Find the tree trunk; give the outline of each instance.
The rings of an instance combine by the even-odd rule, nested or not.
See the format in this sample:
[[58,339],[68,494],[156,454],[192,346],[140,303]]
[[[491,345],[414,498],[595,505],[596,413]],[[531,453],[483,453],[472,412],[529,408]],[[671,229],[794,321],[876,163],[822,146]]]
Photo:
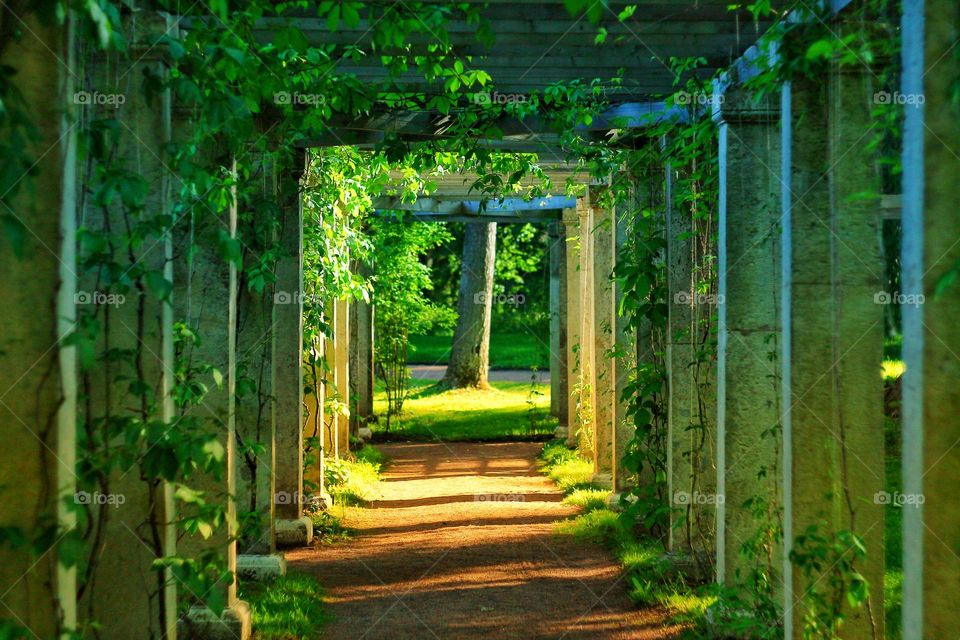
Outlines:
[[452,388],[474,387],[488,388],[489,350],[496,236],[496,223],[467,223],[464,237],[458,307],[458,317],[450,360],[443,383]]

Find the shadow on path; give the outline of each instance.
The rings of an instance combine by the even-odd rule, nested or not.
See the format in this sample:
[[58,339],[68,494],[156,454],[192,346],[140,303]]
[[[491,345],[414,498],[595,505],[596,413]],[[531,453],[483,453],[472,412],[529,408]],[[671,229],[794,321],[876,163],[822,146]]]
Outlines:
[[362,638],[379,639],[586,639],[669,638],[678,636],[680,627],[666,625],[662,610],[637,610],[631,603],[618,566],[601,547],[553,535],[553,522],[577,512],[563,503],[556,487],[536,470],[537,443],[438,443],[385,445],[380,448],[392,459],[385,475],[383,498],[368,509],[354,510],[346,524],[359,530],[357,538],[347,543],[293,551],[286,554],[291,569],[315,574],[328,592],[328,609],[334,618],[324,636],[333,640]]

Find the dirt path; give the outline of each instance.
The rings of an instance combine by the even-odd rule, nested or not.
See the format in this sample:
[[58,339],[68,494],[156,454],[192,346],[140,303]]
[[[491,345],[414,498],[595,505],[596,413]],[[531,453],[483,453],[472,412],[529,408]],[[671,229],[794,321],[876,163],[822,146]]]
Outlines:
[[576,511],[561,502],[561,495],[550,481],[537,472],[535,459],[541,445],[534,443],[395,444],[381,447],[392,460],[385,475],[383,499],[360,511],[347,523],[361,532],[352,542],[287,553],[290,570],[314,573],[327,589],[330,613],[334,616],[325,636],[331,639],[456,639],[557,638],[610,639],[674,637],[678,629],[665,626],[661,612],[633,608],[617,566],[602,548],[553,535],[553,522]]

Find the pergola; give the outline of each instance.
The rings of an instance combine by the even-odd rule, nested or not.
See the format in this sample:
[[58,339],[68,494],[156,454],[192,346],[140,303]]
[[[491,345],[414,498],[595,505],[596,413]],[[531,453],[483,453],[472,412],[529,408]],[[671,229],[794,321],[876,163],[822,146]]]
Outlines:
[[[663,102],[674,86],[670,57],[703,56],[703,77],[726,71],[704,109],[718,123],[717,353],[705,366],[711,385],[702,447],[688,428],[699,397],[688,357],[695,346],[688,335],[699,303],[691,289],[691,222],[671,207],[672,168],[655,163],[641,176],[631,176],[635,196],[662,213],[669,313],[666,365],[668,494],[685,491],[692,475],[703,479],[697,490],[725,498],[712,504],[687,503],[670,517],[698,524],[671,528],[666,547],[674,556],[692,555],[691,536],[710,542],[711,579],[730,586],[744,567],[739,551],[752,528],[740,505],[760,490],[780,498],[784,547],[777,550],[785,638],[803,637],[802,598],[810,586],[788,555],[796,538],[814,524],[830,534],[854,529],[872,552],[859,564],[877,599],[883,596],[883,506],[874,497],[884,490],[882,387],[876,369],[884,343],[879,221],[903,211],[902,290],[927,296],[925,305],[904,306],[903,493],[926,496],[924,505],[904,510],[904,640],[955,636],[958,622],[960,508],[952,491],[960,480],[957,379],[960,375],[960,296],[934,294],[958,255],[960,161],[945,141],[960,141],[951,74],[927,71],[952,51],[960,16],[955,0],[903,0],[901,92],[925,97],[925,108],[904,108],[903,193],[880,196],[875,175],[857,150],[870,119],[869,69],[785,84],[780,95],[756,101],[741,84],[757,67],[756,38],[770,26],[724,0],[608,2],[598,25],[567,13],[562,2],[466,0],[483,8],[494,42],[478,43],[475,24],[454,20],[448,26],[453,51],[467,66],[491,73],[490,98],[529,95],[559,81],[602,79],[612,108],[581,132],[599,141],[610,128],[643,128],[654,118],[681,117]],[[16,554],[0,553],[0,584],[11,585],[0,601],[42,637],[92,611],[107,637],[250,637],[249,613],[231,585],[219,585],[228,606],[222,617],[198,606],[177,623],[175,579],[153,583],[156,554],[125,522],[161,522],[162,556],[220,548],[230,569],[247,576],[284,570],[279,548],[309,544],[312,524],[304,515],[304,426],[323,414],[323,398],[305,399],[303,382],[302,211],[299,174],[265,177],[267,197],[281,210],[280,243],[287,254],[272,267],[277,297],[254,301],[239,287],[237,266],[202,252],[184,260],[175,233],[137,257],[172,283],[172,302],[119,306],[110,327],[122,334],[138,322],[150,327],[148,375],[168,420],[176,419],[174,317],[187,317],[205,337],[199,350],[224,373],[225,383],[202,409],[222,424],[227,476],[206,481],[211,494],[226,495],[227,513],[235,516],[238,501],[255,504],[265,523],[259,543],[239,550],[233,527],[206,540],[176,536],[171,485],[155,492],[132,474],[116,479],[126,498],[123,515],[104,524],[100,596],[77,598],[77,571],[42,557],[32,565]],[[114,72],[103,57],[82,58],[63,28],[29,19],[30,37],[2,50],[1,62],[16,71],[41,133],[34,190],[13,202],[41,249],[21,261],[0,254],[0,300],[12,339],[0,345],[0,415],[12,428],[0,460],[0,486],[18,488],[0,503],[3,520],[30,528],[35,513],[52,506],[59,528],[77,527],[76,514],[59,503],[74,493],[78,422],[89,408],[78,405],[77,349],[63,340],[77,322],[76,296],[94,285],[76,276],[78,220],[89,227],[117,222],[80,197],[74,117],[93,112],[68,100],[81,82]],[[574,385],[589,386],[595,479],[617,493],[630,479],[620,463],[631,435],[622,399],[629,365],[605,355],[620,346],[635,357],[653,344],[649,334],[627,326],[617,311],[624,293],[610,276],[624,249],[625,224],[596,197],[603,187],[578,177],[550,125],[505,117],[490,148],[538,154],[559,186],[569,177],[584,181],[587,194],[483,199],[471,187],[471,175],[445,175],[434,192],[410,203],[388,195],[375,203],[376,210],[405,210],[422,220],[549,223],[563,251],[551,252],[553,389],[561,436],[576,444]],[[324,345],[338,386],[355,389],[360,400],[354,417],[335,416],[329,451],[346,449],[372,411],[372,321],[369,307],[330,300],[333,337]],[[134,133],[131,156],[150,185],[150,204],[163,212],[174,209],[162,148],[190,118],[168,92],[158,110],[136,99],[117,115],[121,131]],[[442,138],[453,113],[387,112],[337,122],[306,146],[354,145],[370,149],[393,135],[409,142]],[[135,60],[128,74],[165,70],[167,62],[153,49],[157,32],[194,28],[198,19],[145,10],[127,18]],[[295,14],[258,23],[257,35],[265,41],[285,25],[296,25],[313,43],[369,49],[370,24],[330,31],[315,15]],[[378,54],[343,57],[337,67],[379,90],[435,91],[415,70],[388,79]],[[256,362],[272,406],[264,413],[236,393],[238,371]],[[263,452],[256,475],[241,472],[237,440],[256,431]],[[874,638],[871,618],[862,608],[848,611],[844,637]],[[228,240],[238,238],[238,204],[234,201],[225,224]],[[842,26],[851,2],[822,3]],[[744,460],[776,470],[763,479]],[[829,109],[819,108],[824,83],[833,98]],[[423,33],[410,43],[416,50],[433,42]],[[605,46],[594,45],[599,25],[607,30]],[[622,22],[616,15],[629,4],[637,10]],[[158,621],[157,596],[168,613]],[[774,427],[778,446],[764,437]]]

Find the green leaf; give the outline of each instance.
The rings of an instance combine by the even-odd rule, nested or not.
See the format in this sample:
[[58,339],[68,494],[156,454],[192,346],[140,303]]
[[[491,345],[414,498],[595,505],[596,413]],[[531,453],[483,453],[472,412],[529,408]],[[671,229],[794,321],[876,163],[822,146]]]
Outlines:
[[833,46],[832,42],[826,39],[822,39],[811,44],[808,49],[805,56],[807,60],[830,59],[833,54]]
[[173,284],[165,278],[163,273],[159,271],[150,271],[146,273],[146,280],[148,288],[162,301],[169,302],[173,289]]

